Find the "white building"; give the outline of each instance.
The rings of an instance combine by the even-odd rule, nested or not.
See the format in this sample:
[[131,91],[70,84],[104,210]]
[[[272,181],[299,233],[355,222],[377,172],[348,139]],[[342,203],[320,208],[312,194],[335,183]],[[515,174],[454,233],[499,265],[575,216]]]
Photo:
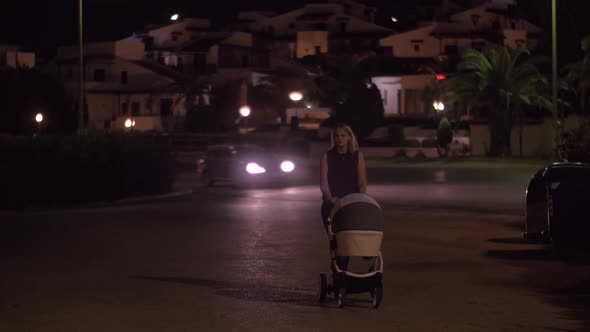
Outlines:
[[209,83],[220,83],[245,79],[250,80],[253,71],[269,69],[270,63],[270,53],[268,49],[258,43],[250,32],[234,31],[211,31],[209,20],[189,18],[158,26],[148,26],[142,31],[120,41],[123,42],[142,42],[145,46],[145,59],[168,67],[192,77],[206,78]]
[[183,65],[183,59],[179,59],[175,51],[179,47],[186,43],[200,38],[205,36],[210,32],[211,24],[210,20],[197,18],[187,18],[176,21],[172,21],[167,24],[155,25],[150,25],[146,27],[141,31],[135,33],[131,36],[121,41],[139,42],[143,42],[145,46],[145,58],[161,63],[161,64],[174,67]]
[[376,86],[380,90],[383,102],[385,116],[419,116],[433,112],[431,100],[427,100],[423,95],[424,88],[430,84],[435,77],[430,74],[417,74],[415,75],[391,76],[376,76],[371,79]]
[[[102,130],[125,130],[124,122],[131,118],[135,124],[134,130],[172,130],[179,129],[186,114],[186,96],[184,84],[188,81],[187,77],[162,65],[144,59],[144,43],[129,41],[119,41],[115,42],[91,43],[85,45],[84,62],[85,92],[87,116],[87,128]],[[69,95],[77,102],[79,85],[78,48],[74,47],[59,47],[57,57],[47,68],[63,82]]]
[[[343,51],[348,53],[363,50],[374,49],[378,43],[378,39],[392,32],[390,29],[374,24],[376,9],[351,0],[341,0],[322,3],[313,3],[307,4],[303,7],[272,17],[250,14],[251,22],[241,24],[250,31],[264,34],[272,44],[273,53],[290,58],[301,58],[305,56]],[[242,14],[242,19],[246,15]]]
[[[523,19],[514,18],[508,15],[509,1],[490,1],[473,8],[448,15],[448,21],[434,21],[410,31],[394,34],[380,40],[380,46],[391,49],[391,54],[397,63],[412,63],[415,68],[423,68],[417,72],[423,74],[380,76],[372,77],[373,81],[381,91],[386,116],[410,116],[430,114],[434,112],[431,96],[426,96],[424,92],[436,76],[439,65],[451,60],[456,61],[464,50],[471,48],[481,50],[499,47],[524,47],[533,48],[537,46],[541,31],[540,28]],[[455,8],[445,1],[446,8]]]
[[540,28],[523,19],[509,17],[508,12],[508,5],[504,3],[486,3],[477,7],[451,15],[449,21],[434,21],[425,26],[409,31],[392,35],[380,40],[380,46],[391,49],[392,56],[400,58],[420,58],[446,56],[455,56],[461,54],[465,49],[472,48],[482,50],[504,46],[514,48],[520,46],[533,49],[537,46],[541,32]]

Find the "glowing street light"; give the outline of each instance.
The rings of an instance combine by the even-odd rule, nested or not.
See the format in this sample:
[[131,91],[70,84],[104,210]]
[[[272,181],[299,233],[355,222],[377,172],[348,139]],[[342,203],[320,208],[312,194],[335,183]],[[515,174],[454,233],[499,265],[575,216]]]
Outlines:
[[393,22],[398,22],[398,19],[396,17],[392,16],[391,19]]
[[243,117],[247,117],[251,114],[251,110],[249,106],[245,105],[239,109],[240,116],[241,115]]
[[170,17],[171,22],[172,21],[177,21],[179,18],[180,17],[179,14],[176,13],[174,14]]
[[435,110],[440,112],[444,111],[445,107],[444,103],[441,101],[437,101],[436,99],[433,103],[433,106]]
[[303,94],[297,91],[294,91],[289,94],[289,98],[293,101],[299,101],[303,99]]
[[38,124],[38,133],[40,136],[41,132],[41,124],[43,120],[43,117],[42,113],[37,113],[35,117],[35,120]]
[[135,120],[130,118],[127,118],[124,124],[126,128],[131,128],[135,126]]

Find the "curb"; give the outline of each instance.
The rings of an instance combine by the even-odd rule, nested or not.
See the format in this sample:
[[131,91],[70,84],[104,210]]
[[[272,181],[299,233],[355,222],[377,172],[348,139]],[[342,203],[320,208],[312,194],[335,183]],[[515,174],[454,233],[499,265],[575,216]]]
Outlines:
[[0,212],[13,213],[22,213],[33,212],[37,213],[42,212],[69,211],[113,207],[146,203],[158,201],[163,201],[183,198],[191,196],[193,194],[193,190],[187,190],[185,191],[180,191],[163,194],[144,196],[131,197],[113,201],[106,201],[86,203],[77,205],[70,205],[50,207],[33,207],[22,209],[8,209],[4,210],[0,209]]
[[85,205],[65,207],[64,209],[72,210],[81,209],[85,209],[102,208],[141,204],[145,203],[178,199],[182,198],[187,197],[193,194],[193,190],[188,190],[182,191],[168,193],[164,194],[154,195],[139,196],[126,198],[115,201],[111,201],[91,203]]
[[[184,190],[186,191],[171,192],[171,193],[156,195],[142,196],[127,198],[116,201],[109,203],[112,205],[117,205],[132,204],[148,202],[162,200],[177,198],[181,198],[187,196],[193,195],[193,190]],[[110,204],[105,202],[104,204]]]

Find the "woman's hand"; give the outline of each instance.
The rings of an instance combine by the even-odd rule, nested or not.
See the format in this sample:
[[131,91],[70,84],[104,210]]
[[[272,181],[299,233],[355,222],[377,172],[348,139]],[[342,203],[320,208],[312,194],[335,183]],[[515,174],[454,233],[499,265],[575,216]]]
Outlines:
[[339,200],[340,198],[335,196],[331,198],[330,201],[331,203],[335,205]]

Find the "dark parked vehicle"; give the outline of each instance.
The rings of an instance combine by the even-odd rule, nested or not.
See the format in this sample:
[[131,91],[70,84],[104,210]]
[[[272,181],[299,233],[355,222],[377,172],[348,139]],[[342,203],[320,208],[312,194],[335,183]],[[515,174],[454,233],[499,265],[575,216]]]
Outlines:
[[201,160],[198,167],[198,171],[209,186],[222,182],[240,185],[263,185],[286,184],[295,179],[298,173],[295,163],[296,158],[292,156],[290,157],[262,147],[257,145],[249,144],[239,144],[237,145],[227,144],[225,145],[211,146],[206,153],[205,158]]
[[526,194],[526,218],[525,231],[522,235],[524,239],[550,241],[558,249],[585,246],[588,241],[588,236],[590,229],[590,164],[565,162],[563,163],[556,163],[541,169],[534,174],[529,183]]

